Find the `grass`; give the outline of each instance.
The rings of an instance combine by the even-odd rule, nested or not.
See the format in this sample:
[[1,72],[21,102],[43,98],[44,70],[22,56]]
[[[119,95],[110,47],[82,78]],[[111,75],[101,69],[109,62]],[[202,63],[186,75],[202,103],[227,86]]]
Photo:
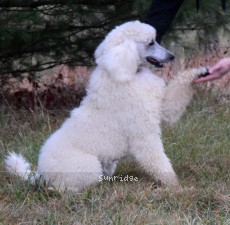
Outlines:
[[230,113],[229,106],[221,104],[207,96],[197,97],[192,103],[187,112],[174,128],[163,127],[163,138],[166,151],[172,162],[184,189],[172,190],[156,187],[152,179],[139,168],[131,158],[125,159],[121,162],[116,172],[117,176],[128,174],[138,178],[138,182],[113,182],[105,181],[96,186],[91,187],[85,192],[78,194],[65,193],[61,194],[43,187],[33,186],[15,177],[10,176],[4,171],[3,162],[4,155],[13,150],[21,152],[35,167],[39,148],[48,135],[58,128],[69,112],[51,111],[47,112],[41,111],[34,112],[26,111],[17,111],[11,108],[0,108],[0,168],[1,172],[0,177],[0,225],[17,224],[42,224],[46,225],[57,224],[97,224],[130,225],[135,224],[139,225],[146,224],[190,225],[202,224],[206,225],[221,224],[225,225],[230,224],[230,130]]

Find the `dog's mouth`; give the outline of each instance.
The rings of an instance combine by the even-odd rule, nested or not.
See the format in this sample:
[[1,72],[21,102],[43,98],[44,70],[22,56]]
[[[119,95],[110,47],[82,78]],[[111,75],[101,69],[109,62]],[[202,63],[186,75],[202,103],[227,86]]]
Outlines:
[[155,59],[155,58],[149,56],[145,58],[147,59],[146,60],[151,64],[158,68],[162,68],[163,66],[163,64]]

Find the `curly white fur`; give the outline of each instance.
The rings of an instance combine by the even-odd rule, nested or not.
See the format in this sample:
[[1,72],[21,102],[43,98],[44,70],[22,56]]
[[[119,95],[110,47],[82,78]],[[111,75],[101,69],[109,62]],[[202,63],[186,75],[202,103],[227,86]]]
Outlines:
[[[156,34],[155,29],[148,25],[137,21],[126,23],[114,29],[97,48],[95,55],[97,66],[91,75],[86,97],[82,102],[80,107],[73,110],[70,116],[56,132],[49,137],[42,147],[39,155],[37,171],[46,181],[51,183],[55,188],[62,190],[68,189],[77,192],[99,181],[99,177],[103,174],[112,175],[115,169],[117,161],[124,156],[129,155],[134,156],[138,163],[155,179],[166,185],[173,186],[178,185],[178,179],[164,150],[161,138],[160,120],[170,123],[176,122],[184,111],[192,96],[191,84],[193,79],[201,73],[204,73],[203,69],[193,69],[179,74],[166,86],[164,80],[154,74],[143,65],[143,60],[137,43],[148,43],[155,39]],[[16,173],[27,178],[30,171],[29,165],[20,155],[18,156],[14,153],[6,157],[6,167],[9,172]]]

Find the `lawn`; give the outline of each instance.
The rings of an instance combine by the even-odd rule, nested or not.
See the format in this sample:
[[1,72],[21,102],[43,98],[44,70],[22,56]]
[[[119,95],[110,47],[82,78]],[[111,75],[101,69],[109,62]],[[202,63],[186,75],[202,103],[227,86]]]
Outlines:
[[183,189],[170,190],[156,185],[152,179],[140,169],[132,158],[123,159],[116,171],[116,175],[124,177],[128,175],[138,179],[134,181],[104,181],[79,194],[67,193],[61,193],[47,189],[47,187],[37,185],[33,186],[17,177],[12,177],[4,171],[3,159],[7,152],[12,151],[20,152],[36,167],[37,157],[41,144],[53,131],[57,129],[69,112],[65,111],[46,111],[42,110],[32,111],[17,110],[10,107],[1,107],[0,112],[0,225],[17,224],[40,225],[63,224],[107,224],[126,225],[159,224],[166,225],[201,224],[205,225],[221,224],[226,225],[230,224],[230,110],[229,105],[220,103],[208,94],[197,95],[180,122],[173,127],[163,127],[163,138],[166,151],[171,160],[176,171]]

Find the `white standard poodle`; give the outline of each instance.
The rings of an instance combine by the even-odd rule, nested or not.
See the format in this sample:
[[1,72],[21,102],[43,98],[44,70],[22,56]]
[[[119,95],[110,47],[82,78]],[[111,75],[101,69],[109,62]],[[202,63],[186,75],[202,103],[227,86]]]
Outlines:
[[178,186],[178,180],[169,159],[164,152],[161,136],[161,120],[171,124],[177,121],[185,110],[192,97],[193,93],[191,85],[193,80],[198,76],[203,75],[207,72],[206,68],[192,69],[180,73],[166,85],[163,79],[153,73],[147,68],[151,64],[161,68],[162,63],[172,60],[175,56],[155,42],[156,32],[154,28],[138,21],[132,21],[116,27],[105,38],[95,51],[95,57],[97,66],[91,75],[87,91],[87,95],[83,100],[80,106],[72,111],[70,116],[57,131],[52,134],[44,144],[40,151],[36,173],[31,172],[30,165],[20,154],[10,153],[5,160],[6,169],[10,172],[32,181],[40,177],[57,189],[78,192],[92,184],[99,182],[101,175],[111,176],[114,172],[118,160],[127,155],[132,155],[145,171],[156,180],[167,186]]

